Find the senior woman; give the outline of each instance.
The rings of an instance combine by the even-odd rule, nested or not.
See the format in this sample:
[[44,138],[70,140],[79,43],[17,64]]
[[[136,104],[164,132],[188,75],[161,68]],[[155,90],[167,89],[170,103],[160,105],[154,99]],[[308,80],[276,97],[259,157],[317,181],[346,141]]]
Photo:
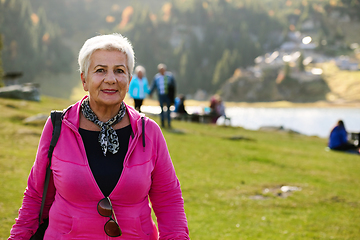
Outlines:
[[130,98],[131,96],[134,100],[135,109],[140,112],[141,112],[141,108],[144,99],[147,93],[148,95],[150,91],[148,84],[148,80],[145,76],[145,69],[144,67],[139,65],[135,69],[135,75],[132,79],[130,83],[129,90]]
[[[89,94],[63,112],[61,133],[53,154],[51,166],[52,173],[44,210],[44,218],[49,218],[49,225],[45,233],[44,239],[109,239],[114,236],[123,239],[189,239],[189,235],[181,190],[164,138],[158,125],[152,120],[140,114],[123,101],[128,90],[134,63],[134,53],[130,42],[120,34],[95,36],[86,41],[79,53],[79,62],[83,89]],[[11,231],[10,239],[29,239],[37,228],[46,169],[48,162],[47,153],[52,133],[52,122],[47,120],[39,144],[35,162],[30,173],[22,205],[19,211],[19,215]],[[154,223],[151,216],[151,206],[157,218],[158,229]],[[110,213],[104,213],[105,207],[109,207]]]

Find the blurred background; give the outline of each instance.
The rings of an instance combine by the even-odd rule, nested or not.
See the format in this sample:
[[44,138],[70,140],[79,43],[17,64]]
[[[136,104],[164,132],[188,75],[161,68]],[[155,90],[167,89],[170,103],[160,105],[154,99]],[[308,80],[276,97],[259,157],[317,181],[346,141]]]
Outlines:
[[[150,83],[157,71],[156,66],[161,62],[167,64],[169,70],[174,73],[177,81],[177,93],[186,95],[186,100],[208,101],[212,95],[217,94],[226,102],[266,103],[271,102],[312,103],[324,103],[333,106],[360,106],[360,73],[359,68],[360,46],[360,0],[163,0],[104,0],[100,1],[90,0],[0,0],[0,22],[2,71],[0,85],[31,83],[36,84],[41,94],[73,100],[79,99],[84,93],[81,86],[77,62],[77,54],[85,40],[96,35],[117,32],[126,36],[133,44],[136,57],[136,64],[145,66]],[[353,122],[350,127],[357,131],[356,116],[340,116],[335,112],[322,133],[317,135],[324,136],[330,127],[341,117]],[[286,124],[294,121],[286,119]]]

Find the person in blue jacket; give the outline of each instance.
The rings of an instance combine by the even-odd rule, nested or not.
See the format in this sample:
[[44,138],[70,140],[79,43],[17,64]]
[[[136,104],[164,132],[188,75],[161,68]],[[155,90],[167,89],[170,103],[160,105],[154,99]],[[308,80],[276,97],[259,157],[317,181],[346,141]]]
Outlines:
[[173,74],[170,72],[166,71],[166,65],[162,63],[161,62],[158,66],[158,72],[154,77],[150,90],[150,97],[155,89],[156,90],[158,94],[158,98],[161,109],[161,126],[165,128],[165,114],[164,109],[165,105],[167,107],[166,116],[168,124],[168,127],[171,128],[170,106],[174,104],[175,96],[175,80]]
[[347,151],[350,150],[356,150],[359,148],[356,146],[348,141],[348,134],[345,128],[344,123],[342,120],[339,120],[337,124],[332,130],[330,134],[328,145],[329,148],[333,150]]
[[139,65],[135,69],[133,77],[130,83],[129,90],[130,97],[134,99],[134,108],[139,112],[141,112],[141,107],[146,96],[146,94],[150,94],[150,91],[147,78],[145,76],[145,69],[144,67]]

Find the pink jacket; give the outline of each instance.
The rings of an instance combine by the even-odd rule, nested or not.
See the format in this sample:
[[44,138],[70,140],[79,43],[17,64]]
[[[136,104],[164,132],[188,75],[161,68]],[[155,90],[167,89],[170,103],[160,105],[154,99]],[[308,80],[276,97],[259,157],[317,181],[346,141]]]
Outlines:
[[[125,158],[123,172],[113,192],[109,195],[120,227],[123,233],[118,239],[189,239],[189,234],[181,190],[167,147],[165,140],[159,127],[154,121],[142,116],[131,107],[126,106],[133,132],[129,141],[129,148]],[[105,234],[104,227],[109,218],[101,216],[97,211],[97,204],[104,197],[95,180],[90,169],[82,139],[78,131],[81,101],[79,101],[66,112],[63,117],[61,133],[57,144],[54,150],[51,167],[52,171],[52,176],[49,186],[44,212],[44,217],[49,216],[49,226],[43,239],[112,239]],[[48,120],[45,125],[40,141],[35,162],[31,170],[28,180],[28,185],[24,194],[23,204],[19,211],[19,215],[8,239],[29,239],[38,227],[38,216],[40,209],[46,169],[48,163],[47,152],[49,148],[52,131],[52,123]],[[151,217],[151,205],[157,218],[159,233]],[[143,133],[145,138],[143,143]]]

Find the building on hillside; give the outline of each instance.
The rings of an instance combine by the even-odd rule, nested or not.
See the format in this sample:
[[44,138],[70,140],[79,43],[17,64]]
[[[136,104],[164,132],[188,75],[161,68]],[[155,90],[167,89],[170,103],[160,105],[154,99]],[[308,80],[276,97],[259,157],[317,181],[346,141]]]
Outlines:
[[312,18],[307,18],[309,19],[304,20],[301,25],[301,30],[305,32],[308,31],[313,31],[320,28],[321,25],[320,21],[317,20]]
[[349,22],[351,21],[351,17],[347,14],[342,11],[336,10],[332,10],[334,11],[331,11],[329,15],[331,19],[341,22]]
[[357,71],[359,70],[359,62],[357,60],[351,59],[347,56],[341,56],[335,60],[337,67],[342,70]]

